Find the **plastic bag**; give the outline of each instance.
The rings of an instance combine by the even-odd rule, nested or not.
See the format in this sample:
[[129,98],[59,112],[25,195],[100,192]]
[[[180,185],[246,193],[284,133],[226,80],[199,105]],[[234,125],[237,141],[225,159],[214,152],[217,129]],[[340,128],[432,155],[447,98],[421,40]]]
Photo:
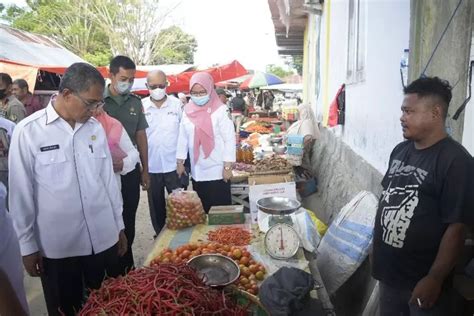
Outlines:
[[366,191],[362,191],[357,195],[347,204],[342,209],[330,225],[318,248],[319,255],[317,262],[318,268],[328,293],[331,295],[335,293],[340,286],[346,282],[355,271],[356,271],[366,258],[373,241],[373,231],[378,202],[377,198],[373,193]]
[[185,191],[180,189],[174,191],[168,196],[166,208],[167,212],[166,224],[168,228],[173,230],[180,229],[196,225],[205,223],[206,217],[201,201],[198,195],[195,191]]
[[314,213],[315,212],[308,212],[314,224],[316,225],[318,232],[321,237],[325,234],[328,228],[328,226],[317,217]]

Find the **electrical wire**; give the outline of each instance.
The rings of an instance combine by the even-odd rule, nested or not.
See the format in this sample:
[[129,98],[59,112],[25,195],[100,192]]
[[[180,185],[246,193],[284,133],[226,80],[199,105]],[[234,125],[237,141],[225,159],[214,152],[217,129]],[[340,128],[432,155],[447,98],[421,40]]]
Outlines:
[[463,1],[464,0],[460,0],[452,14],[447,24],[432,53],[429,59],[420,76],[421,77],[425,77],[426,75],[426,71],[432,60],[438,48],[448,29],[461,4]]

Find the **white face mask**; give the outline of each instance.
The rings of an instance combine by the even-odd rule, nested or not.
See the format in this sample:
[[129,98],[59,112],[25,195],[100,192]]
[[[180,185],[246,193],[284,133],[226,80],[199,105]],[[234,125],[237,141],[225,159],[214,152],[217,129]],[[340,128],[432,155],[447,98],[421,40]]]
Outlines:
[[158,101],[163,99],[166,95],[166,89],[163,89],[157,88],[153,90],[150,90],[149,89],[151,98]]
[[123,95],[125,95],[129,93],[133,85],[133,82],[131,83],[127,81],[118,81],[115,86],[115,90],[120,94]]

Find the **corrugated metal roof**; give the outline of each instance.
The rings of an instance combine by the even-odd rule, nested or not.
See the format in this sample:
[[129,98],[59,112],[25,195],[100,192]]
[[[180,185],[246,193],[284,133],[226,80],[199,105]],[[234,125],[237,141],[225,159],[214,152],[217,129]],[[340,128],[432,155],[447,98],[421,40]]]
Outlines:
[[294,56],[303,54],[304,34],[307,21],[307,14],[304,8],[305,0],[294,0],[290,1],[278,0],[268,0],[270,10],[275,31],[276,42],[278,47],[278,53],[281,55],[292,55]]
[[85,62],[81,58],[60,45],[53,40],[45,36],[30,33],[12,28],[6,25],[0,24],[0,59],[5,59],[17,62],[33,65],[50,65],[67,67],[73,63],[78,62]]

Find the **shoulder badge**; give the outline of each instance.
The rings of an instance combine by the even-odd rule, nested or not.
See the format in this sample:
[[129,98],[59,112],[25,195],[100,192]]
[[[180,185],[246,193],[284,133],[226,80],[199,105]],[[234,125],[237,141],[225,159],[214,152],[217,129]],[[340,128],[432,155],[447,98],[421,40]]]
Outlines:
[[138,95],[133,93],[130,93],[130,96],[132,96],[140,100],[141,102],[142,98]]

